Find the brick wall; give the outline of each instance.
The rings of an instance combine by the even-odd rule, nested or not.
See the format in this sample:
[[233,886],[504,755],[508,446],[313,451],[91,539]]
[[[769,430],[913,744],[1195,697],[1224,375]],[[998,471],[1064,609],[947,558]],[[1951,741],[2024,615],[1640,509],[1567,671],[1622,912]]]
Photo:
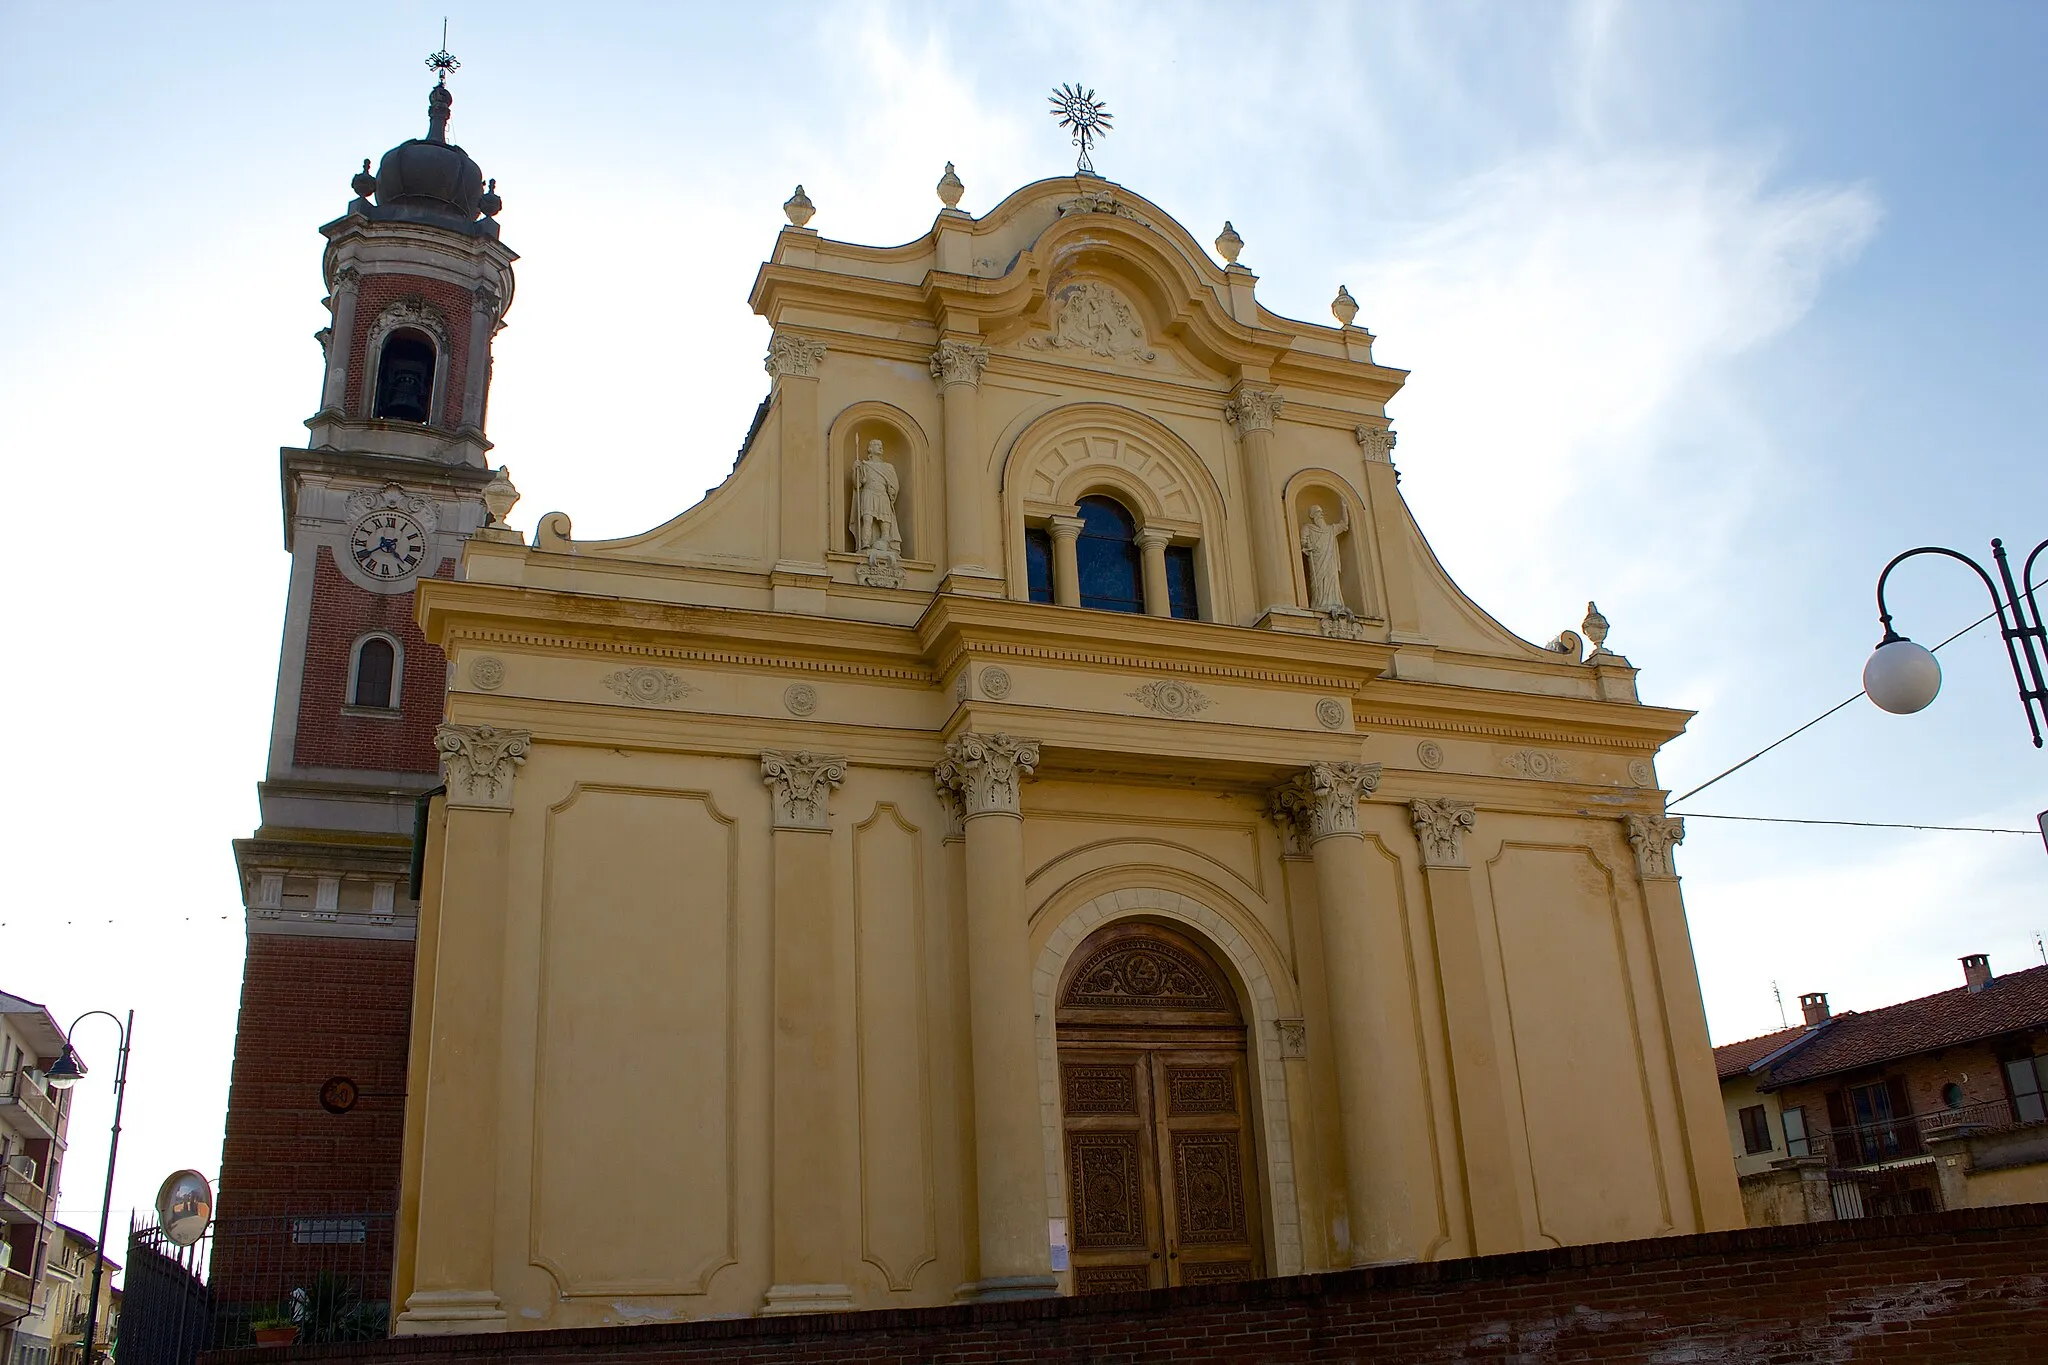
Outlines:
[[[218,1214],[222,1225],[258,1216],[387,1213],[397,1209],[414,955],[413,942],[258,933],[248,943],[222,1160]],[[322,1108],[318,1094],[324,1080],[346,1075],[365,1093],[352,1111],[336,1116]],[[224,1293],[255,1269],[238,1263],[237,1244],[225,1236],[214,1252],[213,1281]],[[389,1282],[388,1246],[377,1283]],[[277,1253],[267,1247],[262,1254],[274,1263]]]
[[1230,1285],[1006,1304],[538,1333],[406,1338],[370,1343],[214,1354],[210,1365],[263,1361],[370,1360],[418,1365],[691,1365],[712,1362],[766,1365],[896,1361],[951,1365],[1020,1361],[1107,1365],[1138,1361],[1304,1363],[1506,1361],[1561,1365],[1598,1361],[1808,1365],[1876,1360],[2001,1365],[2048,1360],[2048,1205],[1720,1233]]
[[[413,593],[376,594],[360,587],[343,576],[328,545],[318,547],[293,759],[297,765],[430,773],[439,769],[432,736],[443,715],[446,680],[445,655],[424,638],[413,621]],[[385,631],[402,641],[404,655],[398,717],[344,715],[353,642],[369,631]],[[453,578],[455,560],[442,559],[434,577]]]
[[366,354],[370,331],[379,315],[392,303],[415,297],[431,304],[442,313],[449,353],[443,360],[449,369],[443,384],[444,401],[440,426],[459,427],[469,359],[467,354],[474,301],[470,291],[445,281],[410,275],[372,274],[360,280],[344,401],[348,415],[366,415],[367,386],[374,383],[374,376],[366,371],[373,359]]

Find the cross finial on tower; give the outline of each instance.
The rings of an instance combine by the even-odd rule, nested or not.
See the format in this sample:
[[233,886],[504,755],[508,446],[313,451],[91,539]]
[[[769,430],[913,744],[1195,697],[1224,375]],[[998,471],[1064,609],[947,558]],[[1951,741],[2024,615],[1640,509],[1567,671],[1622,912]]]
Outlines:
[[441,48],[427,57],[424,62],[430,69],[438,73],[438,84],[445,86],[447,74],[460,68],[460,63],[447,49],[447,31],[448,21],[444,15],[443,34]]

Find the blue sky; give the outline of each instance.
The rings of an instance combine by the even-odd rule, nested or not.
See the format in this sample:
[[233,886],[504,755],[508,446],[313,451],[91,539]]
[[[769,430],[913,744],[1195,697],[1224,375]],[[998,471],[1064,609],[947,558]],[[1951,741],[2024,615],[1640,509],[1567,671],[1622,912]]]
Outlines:
[[[1405,492],[1444,563],[1476,599],[1526,636],[1546,640],[1597,598],[1648,699],[1701,712],[1658,769],[1681,792],[1852,693],[1877,632],[1870,591],[1890,554],[1926,542],[1982,553],[1994,534],[2026,547],[2048,534],[2048,475],[2035,411],[2048,371],[2046,7],[2020,3],[1121,5],[552,6],[449,1],[456,137],[500,183],[505,238],[524,258],[492,396],[491,431],[526,497],[515,522],[566,509],[581,535],[625,534],[671,516],[722,478],[761,392],[765,331],[744,296],[799,180],[828,236],[896,243],[927,229],[943,162],[957,162],[971,212],[1072,163],[1043,98],[1059,80],[1097,86],[1118,117],[1096,165],[1209,238],[1231,218],[1269,307],[1314,320],[1347,283],[1385,361],[1415,372],[1394,408]],[[300,442],[319,387],[319,224],[341,213],[359,161],[419,132],[442,7],[179,6],[3,6],[0,24],[0,448],[12,480],[13,658],[0,985],[58,1010],[138,1009],[136,1056],[115,1221],[180,1165],[216,1171],[243,937],[228,841],[254,826],[284,587],[275,450]],[[1679,857],[1714,1035],[1723,1042],[1777,1026],[1771,982],[1860,1009],[1958,984],[1963,952],[2028,966],[2048,919],[2048,855],[2038,838],[1697,821]],[[2030,747],[2001,649],[1987,627],[1944,650],[1945,694],[1922,716],[1892,719],[1861,702],[1685,806],[1697,812],[2026,827],[2048,800],[2048,758]],[[1961,568],[1921,560],[1894,579],[1900,629],[1930,644],[1989,609]],[[83,1085],[62,1203],[68,1222],[92,1220],[108,1096]]]

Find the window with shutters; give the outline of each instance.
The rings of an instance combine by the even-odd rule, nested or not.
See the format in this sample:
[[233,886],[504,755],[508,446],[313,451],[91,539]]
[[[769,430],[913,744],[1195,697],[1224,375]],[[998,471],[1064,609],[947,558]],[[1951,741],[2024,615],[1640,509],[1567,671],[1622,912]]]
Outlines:
[[1902,1078],[1893,1077],[1871,1083],[1848,1087],[1829,1096],[1831,1115],[1837,1129],[1843,1129],[1840,1156],[1853,1156],[1857,1164],[1869,1164],[1920,1155],[1923,1149]]
[[1772,1150],[1773,1144],[1765,1105],[1757,1105],[1742,1108],[1738,1114],[1745,1147],[1745,1153],[1751,1155]]

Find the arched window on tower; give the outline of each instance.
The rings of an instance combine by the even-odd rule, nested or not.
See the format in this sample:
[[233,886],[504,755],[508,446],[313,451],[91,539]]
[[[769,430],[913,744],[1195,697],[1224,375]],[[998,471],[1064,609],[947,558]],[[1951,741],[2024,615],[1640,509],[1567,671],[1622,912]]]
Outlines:
[[386,635],[369,635],[357,642],[351,658],[349,692],[349,705],[356,708],[383,710],[397,709],[401,655],[396,643]]
[[417,332],[399,331],[392,334],[385,342],[379,359],[373,416],[380,419],[425,424],[430,420],[437,354],[432,342]]
[[1125,507],[1113,499],[1098,495],[1081,498],[1078,509],[1083,525],[1076,546],[1081,607],[1131,613],[1144,612],[1139,552],[1135,543],[1136,523]]

